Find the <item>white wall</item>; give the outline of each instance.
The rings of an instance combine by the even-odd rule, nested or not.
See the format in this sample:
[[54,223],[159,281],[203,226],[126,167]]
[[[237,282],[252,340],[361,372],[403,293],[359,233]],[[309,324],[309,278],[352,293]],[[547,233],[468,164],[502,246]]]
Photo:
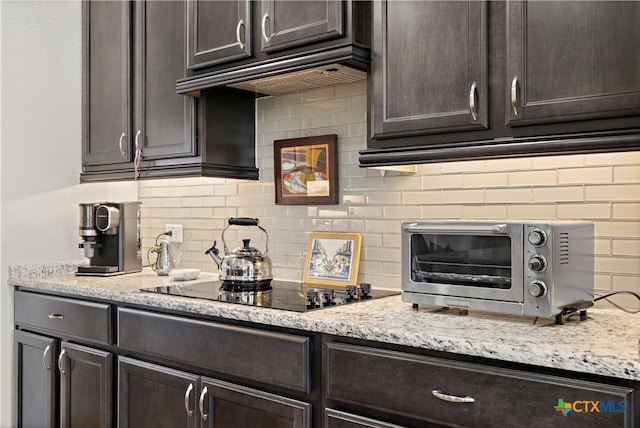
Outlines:
[[1,234],[0,340],[0,427],[14,426],[15,408],[15,381],[13,335],[13,289],[7,286],[7,266],[12,265],[77,260],[82,258],[82,251],[78,247],[78,203],[105,200],[137,200],[137,183],[97,184],[78,184],[81,164],[81,1],[1,1],[0,5],[1,51],[1,127],[0,134]]
[[[479,218],[589,220],[595,223],[595,254],[596,290],[600,293],[616,290],[640,291],[640,152],[632,152],[440,163],[419,165],[415,174],[405,175],[390,173],[383,177],[378,170],[358,167],[358,152],[366,147],[366,84],[362,82],[349,85],[313,90],[276,97],[260,98],[257,103],[257,159],[261,177],[259,182],[200,178],[145,181],[139,183],[139,194],[142,205],[143,247],[148,248],[167,223],[183,223],[186,251],[182,265],[216,272],[216,267],[204,253],[220,235],[226,216],[258,217],[269,234],[269,255],[273,263],[275,277],[301,280],[307,234],[311,231],[349,231],[362,233],[359,279],[379,287],[400,288],[400,224],[402,220],[446,218],[472,219]],[[274,140],[324,134],[338,134],[339,204],[322,206],[288,206],[275,204],[273,148]],[[252,245],[263,249],[264,239],[249,229],[227,234],[230,249],[240,245],[239,236],[252,238]],[[632,308],[640,307],[636,299],[627,296],[616,298],[617,302]]]

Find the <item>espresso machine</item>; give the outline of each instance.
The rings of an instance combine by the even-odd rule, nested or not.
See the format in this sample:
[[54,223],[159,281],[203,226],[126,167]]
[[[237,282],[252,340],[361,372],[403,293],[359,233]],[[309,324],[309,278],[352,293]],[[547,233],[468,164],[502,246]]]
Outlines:
[[78,266],[76,275],[95,276],[109,276],[142,271],[140,213],[140,202],[128,202],[118,203],[104,202],[102,203],[80,203],[79,235],[83,238],[78,248],[83,248],[85,257],[89,259],[89,264]]

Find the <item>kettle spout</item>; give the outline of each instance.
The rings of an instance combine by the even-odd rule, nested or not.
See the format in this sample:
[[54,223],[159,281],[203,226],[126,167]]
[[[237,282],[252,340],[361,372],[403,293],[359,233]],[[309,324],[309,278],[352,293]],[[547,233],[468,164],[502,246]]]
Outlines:
[[205,254],[209,255],[216,265],[220,268],[222,261],[222,260],[219,256],[219,251],[216,247],[216,241],[214,241],[213,246],[206,251],[205,250]]

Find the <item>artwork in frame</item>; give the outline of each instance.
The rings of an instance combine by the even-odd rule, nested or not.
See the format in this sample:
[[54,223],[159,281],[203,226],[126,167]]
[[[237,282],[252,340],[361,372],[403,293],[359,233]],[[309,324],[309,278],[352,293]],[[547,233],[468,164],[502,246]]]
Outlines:
[[324,135],[319,136],[279,140],[274,141],[275,202],[281,205],[329,205],[338,203],[337,142],[337,135]]
[[306,250],[303,281],[306,285],[331,286],[341,288],[348,286],[353,286],[357,285],[361,243],[361,235],[357,233],[313,232],[308,237]]

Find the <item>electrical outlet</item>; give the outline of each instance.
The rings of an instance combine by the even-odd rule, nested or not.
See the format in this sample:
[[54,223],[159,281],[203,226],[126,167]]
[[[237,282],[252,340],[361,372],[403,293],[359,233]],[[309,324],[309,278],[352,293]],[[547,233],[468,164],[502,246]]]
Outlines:
[[166,232],[172,231],[172,236],[168,236],[168,241],[172,242],[181,243],[183,242],[183,226],[180,224],[166,224],[165,229]]

